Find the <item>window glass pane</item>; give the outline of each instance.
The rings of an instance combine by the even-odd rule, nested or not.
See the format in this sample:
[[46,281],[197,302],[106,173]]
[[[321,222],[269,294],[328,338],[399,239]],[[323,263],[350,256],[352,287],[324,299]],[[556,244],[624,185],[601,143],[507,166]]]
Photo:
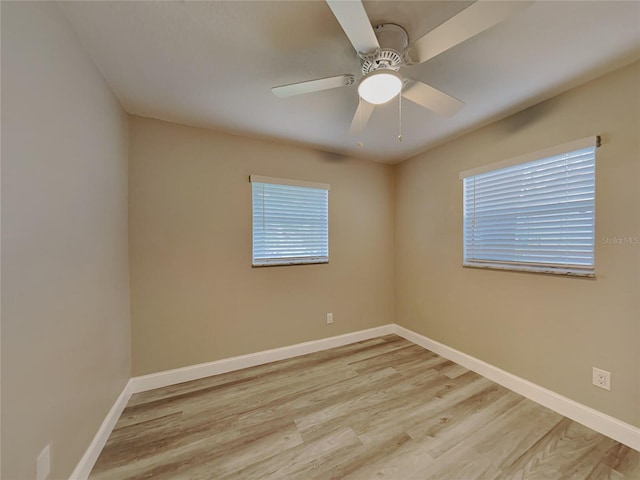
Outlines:
[[253,265],[259,266],[266,265],[300,264],[309,263],[328,263],[328,191],[324,189],[258,182],[252,182],[253,212]]
[[464,265],[582,275],[592,275],[594,268],[595,218],[595,146],[477,174],[463,179],[464,237]]

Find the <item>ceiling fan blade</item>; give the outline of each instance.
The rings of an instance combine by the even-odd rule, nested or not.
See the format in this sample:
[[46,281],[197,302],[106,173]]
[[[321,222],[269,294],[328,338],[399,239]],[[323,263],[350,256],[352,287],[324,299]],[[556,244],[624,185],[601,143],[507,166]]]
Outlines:
[[424,62],[507,19],[507,18],[528,7],[534,0],[509,1],[478,0],[470,6],[423,36],[412,44],[412,49],[419,63]]
[[373,28],[362,3],[360,0],[325,0],[358,54],[361,52],[366,53],[380,48],[379,43],[375,34]]
[[403,92],[403,96],[407,99],[427,109],[444,116],[451,116],[460,110],[464,106],[463,102],[437,89],[419,81],[415,81],[415,83]]
[[360,135],[364,130],[367,123],[370,117],[373,112],[375,105],[369,103],[364,100],[360,99],[358,106],[353,118],[349,131],[349,135]]
[[344,74],[336,76],[313,80],[274,87],[272,89],[273,94],[279,97],[286,97],[308,93],[345,86],[351,85],[355,83],[355,76],[348,74]]

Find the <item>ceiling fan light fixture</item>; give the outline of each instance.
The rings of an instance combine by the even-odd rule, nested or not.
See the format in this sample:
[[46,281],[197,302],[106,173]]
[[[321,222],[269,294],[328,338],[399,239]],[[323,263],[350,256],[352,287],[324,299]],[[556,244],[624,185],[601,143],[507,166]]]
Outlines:
[[369,73],[361,80],[358,86],[358,93],[361,98],[369,103],[376,105],[385,103],[395,97],[401,92],[403,83],[400,77],[394,71],[388,70],[377,70]]

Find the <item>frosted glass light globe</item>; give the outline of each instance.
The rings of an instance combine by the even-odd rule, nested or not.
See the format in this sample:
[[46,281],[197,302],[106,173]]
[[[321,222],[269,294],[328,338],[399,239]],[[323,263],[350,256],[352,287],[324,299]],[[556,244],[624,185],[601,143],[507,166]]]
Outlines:
[[387,102],[399,94],[402,88],[402,81],[394,72],[387,70],[379,70],[368,73],[361,81],[358,87],[358,94],[364,100],[374,105],[382,104]]

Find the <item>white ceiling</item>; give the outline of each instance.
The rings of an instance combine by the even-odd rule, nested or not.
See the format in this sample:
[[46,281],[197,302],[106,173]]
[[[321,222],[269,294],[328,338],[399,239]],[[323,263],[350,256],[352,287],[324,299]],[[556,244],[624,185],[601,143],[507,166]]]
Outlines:
[[[525,11],[422,64],[411,68],[410,75],[466,102],[464,108],[451,118],[441,117],[410,102],[402,102],[402,142],[398,142],[398,103],[393,101],[376,109],[362,136],[364,147],[357,147],[358,138],[347,134],[358,101],[356,85],[288,98],[275,98],[270,89],[274,86],[347,73],[360,74],[360,61],[325,1],[229,1],[189,2],[137,1],[59,2],[71,25],[128,113],[261,138],[284,140],[329,151],[389,163],[400,161],[470,130],[513,113],[640,58],[640,1],[537,1]],[[364,1],[371,23],[398,23],[408,31],[410,43],[468,6],[472,2],[440,1]]]

